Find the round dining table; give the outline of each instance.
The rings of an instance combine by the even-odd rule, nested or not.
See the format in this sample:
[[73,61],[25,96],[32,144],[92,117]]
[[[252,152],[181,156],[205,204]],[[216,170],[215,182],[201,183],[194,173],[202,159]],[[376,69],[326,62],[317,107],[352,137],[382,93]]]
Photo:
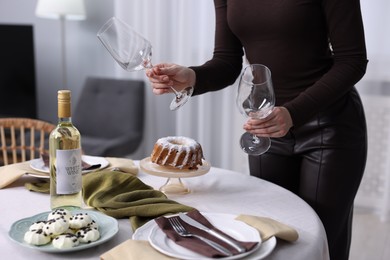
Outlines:
[[[238,215],[242,214],[268,217],[288,225],[296,230],[300,236],[296,242],[288,242],[276,238],[276,245],[264,259],[271,260],[328,260],[329,256],[326,235],[323,225],[317,215],[311,207],[296,195],[285,189],[264,180],[241,173],[214,167],[211,167],[210,171],[203,175],[180,179],[191,191],[186,194],[167,194],[168,198],[197,209],[202,212],[231,214]],[[0,259],[24,259],[98,259],[101,255],[125,241],[132,238],[133,232],[128,218],[118,219],[119,229],[118,233],[106,242],[95,247],[68,253],[48,253],[22,246],[9,238],[8,233],[13,223],[18,220],[44,212],[50,211],[50,198],[48,194],[29,191],[24,187],[24,183],[36,181],[35,177],[24,175],[13,183],[0,190],[0,210],[1,214],[0,229]],[[143,182],[157,189],[164,185],[166,178],[149,174],[140,170],[138,176]],[[250,256],[244,259],[257,259]]]

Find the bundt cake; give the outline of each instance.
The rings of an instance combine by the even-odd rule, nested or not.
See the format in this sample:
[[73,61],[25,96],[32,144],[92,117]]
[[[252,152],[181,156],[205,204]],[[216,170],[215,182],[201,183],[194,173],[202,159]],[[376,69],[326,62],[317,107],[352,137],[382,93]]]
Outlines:
[[187,137],[177,136],[171,136],[158,139],[154,146],[151,156],[151,160],[152,162],[162,166],[169,166],[180,169],[197,169],[198,165],[202,165],[203,153],[201,145],[193,139]]

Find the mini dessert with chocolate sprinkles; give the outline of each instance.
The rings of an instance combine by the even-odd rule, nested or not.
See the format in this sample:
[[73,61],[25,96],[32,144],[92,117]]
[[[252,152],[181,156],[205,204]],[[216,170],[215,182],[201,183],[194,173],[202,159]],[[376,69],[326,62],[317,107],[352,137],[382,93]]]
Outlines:
[[97,228],[92,228],[87,227],[80,229],[76,234],[78,237],[80,242],[83,243],[90,243],[95,241],[99,239],[100,238],[100,234]]
[[43,229],[37,229],[35,230],[30,230],[25,233],[24,237],[24,241],[28,243],[29,244],[36,245],[38,246],[47,244],[51,241],[51,237],[48,235],[44,233]]
[[86,213],[77,213],[71,217],[69,222],[70,224],[70,228],[73,229],[78,229],[86,227],[93,221],[91,217]]
[[79,240],[77,236],[73,234],[66,233],[58,236],[53,239],[52,244],[55,247],[59,249],[65,249],[72,248],[78,245],[79,245]]
[[69,221],[72,215],[71,212],[65,209],[59,208],[54,210],[50,213],[49,214],[47,220],[61,218],[59,217],[64,217],[65,219]]
[[62,234],[68,230],[69,228],[69,221],[64,218],[65,217],[59,217],[61,218],[52,219],[48,220],[45,225],[44,224],[43,230],[46,234],[52,237]]
[[39,229],[43,229],[45,224],[46,224],[46,221],[38,221],[34,223],[29,227],[30,232],[31,231],[37,230]]

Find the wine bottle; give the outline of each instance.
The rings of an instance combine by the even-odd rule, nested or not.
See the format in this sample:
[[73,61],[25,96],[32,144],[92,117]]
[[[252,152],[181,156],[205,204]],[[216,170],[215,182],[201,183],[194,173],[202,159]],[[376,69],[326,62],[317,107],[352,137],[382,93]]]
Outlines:
[[62,207],[63,208],[80,208],[82,205],[82,196],[81,192],[82,188],[81,161],[81,137],[79,132],[76,127],[72,124],[71,117],[71,92],[68,90],[60,90],[58,93],[58,123],[56,128],[51,133],[49,139],[50,163],[50,185],[51,209]]

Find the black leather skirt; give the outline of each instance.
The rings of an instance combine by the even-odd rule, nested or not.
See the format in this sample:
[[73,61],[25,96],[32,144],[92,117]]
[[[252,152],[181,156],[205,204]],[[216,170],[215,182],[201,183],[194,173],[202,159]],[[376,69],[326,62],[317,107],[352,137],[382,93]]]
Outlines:
[[367,136],[365,116],[362,104],[356,89],[353,90],[329,107],[326,111],[320,113],[310,121],[299,127],[293,127],[285,137],[272,139],[271,147],[268,152],[260,156],[249,156],[250,174],[259,177],[279,185],[295,193],[307,202],[316,211],[323,223],[327,233],[331,259],[348,259],[352,219],[353,202],[362,178],[365,167],[367,154]]

